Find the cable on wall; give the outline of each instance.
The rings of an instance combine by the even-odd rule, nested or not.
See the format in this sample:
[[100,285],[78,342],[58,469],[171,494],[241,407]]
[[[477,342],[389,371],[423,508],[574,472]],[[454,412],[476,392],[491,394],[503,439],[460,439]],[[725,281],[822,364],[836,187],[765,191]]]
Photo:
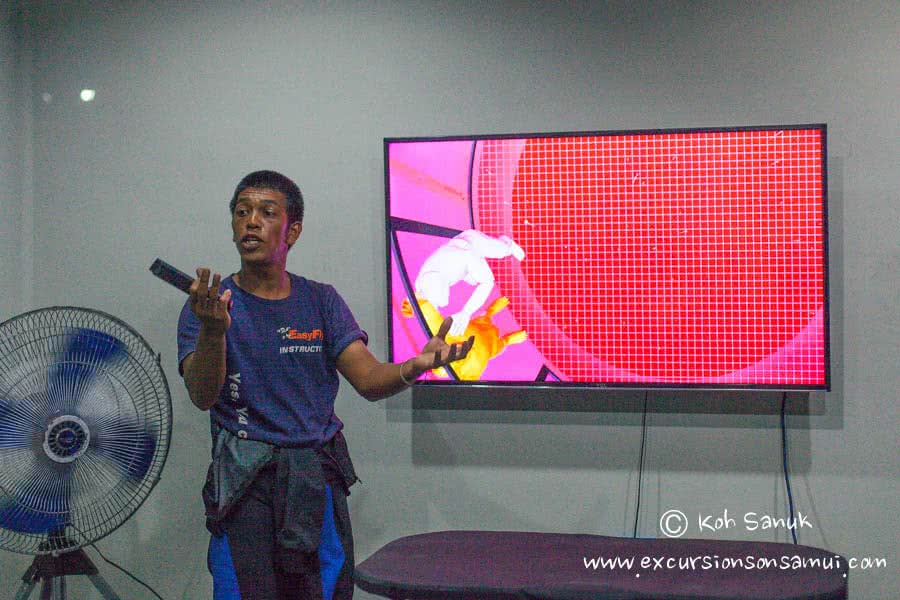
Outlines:
[[649,392],[645,390],[643,404],[641,432],[638,472],[637,496],[633,529],[633,538],[637,538],[637,534],[640,511],[642,486],[642,478],[645,452],[646,432],[646,425],[648,409],[648,400]]
[[[781,425],[782,447],[783,471],[788,502],[789,514],[789,523],[795,523],[794,510],[794,504],[790,480],[786,423],[786,407],[788,394],[785,391],[783,394],[781,408]],[[798,543],[796,531],[796,526],[790,527],[794,545]]]

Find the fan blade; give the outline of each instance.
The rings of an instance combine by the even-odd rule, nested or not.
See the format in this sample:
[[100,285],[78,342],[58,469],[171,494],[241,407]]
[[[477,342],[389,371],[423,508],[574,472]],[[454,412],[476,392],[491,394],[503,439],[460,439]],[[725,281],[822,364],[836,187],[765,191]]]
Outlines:
[[64,348],[59,357],[58,362],[51,369],[48,386],[50,400],[53,409],[58,411],[76,406],[87,388],[94,378],[99,367],[118,360],[126,355],[124,344],[116,338],[103,332],[91,329],[81,328],[73,330],[66,338]]
[[90,448],[92,452],[112,461],[125,476],[140,480],[146,475],[153,463],[154,454],[156,449],[156,437],[147,429],[138,423],[129,419],[117,418],[104,423],[96,429],[90,443]]
[[36,511],[15,503],[5,501],[0,504],[0,527],[21,533],[36,534],[45,534],[55,532],[64,528],[68,518],[68,502],[61,503],[58,510],[47,512]]
[[32,436],[34,432],[34,426],[27,418],[23,418],[19,411],[15,411],[15,405],[0,399],[0,449],[16,449],[30,447]]
[[29,364],[22,363],[9,366],[4,363],[0,366],[0,449],[19,449],[31,447],[46,418],[46,384],[42,374],[47,368],[36,361]]
[[64,474],[51,475],[47,468],[47,463],[34,457],[28,458],[23,457],[16,475],[3,484],[12,495],[0,495],[0,527],[22,533],[43,534],[61,531],[68,524],[70,515],[69,486],[69,476]]

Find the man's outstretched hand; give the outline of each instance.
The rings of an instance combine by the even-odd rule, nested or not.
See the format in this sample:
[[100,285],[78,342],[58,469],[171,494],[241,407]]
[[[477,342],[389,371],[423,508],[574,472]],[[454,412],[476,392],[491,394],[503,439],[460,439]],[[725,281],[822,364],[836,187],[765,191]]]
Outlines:
[[474,343],[474,335],[462,342],[448,343],[446,337],[451,328],[453,321],[452,317],[446,317],[442,323],[438,331],[424,347],[422,351],[415,359],[415,363],[418,373],[448,365],[452,362],[466,358]]

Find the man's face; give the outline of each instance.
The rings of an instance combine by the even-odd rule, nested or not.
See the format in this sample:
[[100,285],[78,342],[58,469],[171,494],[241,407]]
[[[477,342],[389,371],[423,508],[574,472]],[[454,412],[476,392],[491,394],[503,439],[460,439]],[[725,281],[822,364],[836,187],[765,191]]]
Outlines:
[[286,198],[283,193],[275,190],[251,187],[239,192],[232,218],[233,240],[241,257],[242,263],[284,263],[289,249],[297,240],[302,230],[301,222],[289,223]]

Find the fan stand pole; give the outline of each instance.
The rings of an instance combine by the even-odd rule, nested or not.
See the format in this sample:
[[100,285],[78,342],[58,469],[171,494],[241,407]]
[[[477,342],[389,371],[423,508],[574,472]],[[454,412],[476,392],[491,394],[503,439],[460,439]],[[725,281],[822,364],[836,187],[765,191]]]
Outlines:
[[65,577],[72,575],[83,575],[87,576],[104,600],[121,600],[99,573],[96,567],[83,550],[80,548],[74,551],[59,555],[40,555],[36,556],[31,566],[22,577],[23,582],[14,600],[27,600],[38,581],[42,581],[40,600],[66,600]]

